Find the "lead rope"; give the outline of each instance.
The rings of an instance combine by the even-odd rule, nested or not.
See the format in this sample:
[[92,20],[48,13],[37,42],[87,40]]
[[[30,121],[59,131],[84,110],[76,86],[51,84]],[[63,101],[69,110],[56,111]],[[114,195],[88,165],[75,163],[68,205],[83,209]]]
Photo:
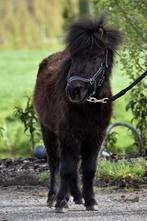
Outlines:
[[95,103],[105,103],[112,102],[123,96],[127,92],[137,84],[144,78],[145,78],[147,74],[147,70],[133,82],[127,87],[122,90],[116,94],[112,96],[103,98],[102,99],[98,99],[94,97],[91,97],[87,99],[88,102]]

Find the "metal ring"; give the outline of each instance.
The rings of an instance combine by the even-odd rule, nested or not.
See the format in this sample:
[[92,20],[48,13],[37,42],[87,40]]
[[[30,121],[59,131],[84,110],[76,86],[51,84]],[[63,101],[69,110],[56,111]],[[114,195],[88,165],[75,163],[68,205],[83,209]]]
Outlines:
[[143,151],[143,144],[142,139],[140,135],[136,129],[137,128],[135,128],[131,125],[127,123],[123,122],[118,122],[116,123],[110,124],[107,129],[105,138],[102,144],[99,152],[98,157],[101,157],[102,156],[102,152],[103,152],[107,145],[108,140],[108,136],[112,128],[116,127],[117,126],[121,126],[129,128],[132,132],[132,133],[134,136],[134,138],[138,146],[137,153],[138,156],[142,155]]

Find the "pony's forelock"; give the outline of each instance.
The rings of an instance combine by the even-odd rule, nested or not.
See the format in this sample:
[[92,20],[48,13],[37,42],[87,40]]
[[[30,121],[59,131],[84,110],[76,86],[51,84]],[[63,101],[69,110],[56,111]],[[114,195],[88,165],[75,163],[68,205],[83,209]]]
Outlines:
[[103,13],[98,19],[90,18],[82,18],[72,24],[69,28],[66,40],[67,47],[72,56],[73,55],[84,50],[85,49],[94,49],[97,47],[106,47],[113,51],[115,51],[117,47],[117,46],[121,41],[121,33],[117,30],[109,28],[106,27],[106,15]]

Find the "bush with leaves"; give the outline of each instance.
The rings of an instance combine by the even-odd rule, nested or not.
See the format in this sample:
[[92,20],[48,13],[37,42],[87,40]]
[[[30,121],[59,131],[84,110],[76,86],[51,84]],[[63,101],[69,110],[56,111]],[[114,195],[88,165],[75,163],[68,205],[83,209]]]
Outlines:
[[24,132],[29,132],[31,144],[32,145],[32,149],[34,148],[36,143],[40,138],[41,137],[39,127],[39,123],[36,115],[33,108],[32,99],[31,97],[27,97],[27,101],[26,105],[24,109],[23,108],[19,106],[15,107],[15,117],[21,121],[23,123],[24,127]]
[[[147,18],[146,13],[147,3],[145,0],[139,1],[133,0],[135,1],[123,0],[125,1],[115,0],[108,1],[106,0],[92,0],[91,6],[93,13],[97,15],[104,10],[108,13],[109,19],[114,26],[118,26],[120,30],[124,33],[124,39],[123,49],[121,52],[120,60],[123,67],[122,70],[126,77],[133,81],[139,76],[146,70],[147,62]],[[144,153],[147,146],[147,88],[147,82],[145,78],[136,86],[132,89],[127,97],[126,106],[126,110],[131,110],[133,116],[132,121],[138,130],[142,138],[144,146]]]
[[3,135],[2,130],[3,132],[3,128],[1,127],[0,127],[0,134],[1,138]]

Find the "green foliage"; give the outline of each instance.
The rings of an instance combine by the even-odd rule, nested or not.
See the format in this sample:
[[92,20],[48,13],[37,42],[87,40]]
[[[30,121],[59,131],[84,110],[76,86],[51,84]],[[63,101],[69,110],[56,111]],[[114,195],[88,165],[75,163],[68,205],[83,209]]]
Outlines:
[[[125,1],[115,0],[110,1],[104,0],[93,0],[92,3],[94,13],[96,14],[102,10],[107,11],[109,15],[109,19],[113,25],[118,26],[120,30],[124,33],[124,39],[123,49],[120,54],[120,60],[122,64],[122,71],[131,81],[135,80],[138,76],[142,74],[146,68],[147,64],[147,55],[146,51],[147,49],[146,45],[147,41],[147,23],[146,14],[147,2],[143,0],[141,1],[133,1],[123,0]],[[134,87],[126,98],[126,110],[131,110],[132,114],[132,118],[133,122],[139,131],[142,137],[145,149],[147,146],[147,89],[146,91],[147,86],[147,82],[144,78],[138,85]]]
[[0,127],[0,136],[4,135],[3,134],[2,131],[4,130],[2,129],[4,128]]
[[64,3],[63,17],[64,19],[63,29],[66,29],[77,16],[79,12],[78,7],[78,1],[80,0],[65,0]]
[[35,146],[36,140],[38,140],[38,136],[40,140],[40,136],[41,138],[38,127],[39,129],[38,120],[36,114],[35,114],[32,102],[32,98],[31,97],[27,97],[27,101],[26,105],[24,109],[21,107],[15,107],[15,117],[21,121],[23,123],[24,127],[24,133],[29,132],[31,142],[32,146],[32,150]]
[[[134,89],[131,92],[131,96],[133,96],[129,98],[129,101],[126,106],[126,110],[131,110],[133,114],[132,122],[134,122],[135,123],[137,128],[140,132],[141,136],[143,140],[144,147],[147,148],[147,98],[145,94],[145,89],[144,87],[141,93],[141,89],[140,91],[141,86],[139,87],[138,85],[138,87]],[[136,99],[131,99],[134,97]],[[141,153],[144,154],[144,153],[145,152]],[[145,151],[144,149],[143,151]]]
[[[109,161],[105,159],[101,159],[97,167],[96,176],[97,178],[101,178],[105,179],[105,178],[109,179],[113,181],[128,180],[134,181],[139,180],[144,177],[145,174],[147,170],[147,162],[145,159],[141,158],[136,158],[138,159],[133,159],[129,161],[127,160],[120,160],[116,162],[114,161]],[[42,184],[43,183],[47,181],[49,176],[48,171],[44,171],[39,174],[39,180]],[[133,190],[129,185],[127,189],[124,189],[129,192],[132,192]]]
[[[53,51],[41,50],[30,51],[24,50],[14,51],[10,50],[6,51],[1,51],[0,67],[1,71],[0,76],[0,127],[4,128],[1,130],[2,136],[0,136],[0,158],[12,157],[24,157],[31,156],[31,147],[32,145],[30,141],[30,136],[28,132],[24,133],[24,127],[21,121],[14,116],[14,107],[19,106],[25,109],[27,101],[24,96],[32,94],[35,82],[38,65],[42,59],[52,52],[52,54],[55,50],[55,48],[51,50]],[[40,138],[35,136],[36,141]],[[10,142],[6,142],[6,138],[8,141]],[[56,50],[59,50],[59,46],[58,48]]]
[[[106,145],[105,143],[105,148],[113,154],[119,155],[122,156],[127,156],[128,154],[128,157],[133,156],[138,156],[136,155],[141,154],[141,151],[139,145],[135,136],[133,132],[134,131],[132,131],[126,127],[122,126],[121,127],[119,126],[120,127],[115,127],[110,131],[108,135]],[[126,138],[127,136],[127,140]]]
[[9,157],[10,158],[24,156],[22,157],[30,156],[31,152],[30,149],[30,145],[26,136],[24,136],[24,132],[22,127],[20,123],[16,120],[17,119],[11,116],[13,115],[10,115],[5,118],[2,125],[3,127],[2,131],[0,132],[2,133],[0,137],[0,156],[1,158],[5,158]]
[[49,172],[48,171],[44,171],[40,173],[38,179],[39,177],[39,182],[43,183],[47,181],[48,181],[49,176]]
[[107,140],[108,138],[107,149],[112,151],[113,150],[115,145],[116,145],[117,139],[117,137],[118,133],[114,131],[112,131],[112,132],[108,134],[108,136]]
[[79,11],[80,15],[87,15],[89,12],[89,1],[87,0],[79,0]]
[[112,161],[113,162],[103,159],[101,160],[97,168],[96,176],[99,177],[105,177],[109,178],[113,180],[117,180],[130,178],[133,180],[137,180],[143,177],[145,174],[147,170],[147,162],[145,159],[141,158],[136,158],[138,159],[133,159],[129,161],[127,160],[122,160],[116,161],[118,162]]

